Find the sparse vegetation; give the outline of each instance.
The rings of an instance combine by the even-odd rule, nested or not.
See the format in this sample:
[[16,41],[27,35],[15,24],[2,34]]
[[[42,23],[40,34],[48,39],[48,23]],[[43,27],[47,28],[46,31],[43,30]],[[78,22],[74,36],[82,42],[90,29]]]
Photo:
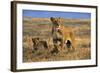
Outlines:
[[[73,28],[74,32],[73,32],[75,36],[75,40],[77,41],[77,49],[75,51],[71,51],[70,48],[67,48],[62,51],[63,52],[54,53],[50,52],[52,51],[54,47],[53,46],[51,31],[52,25],[51,20],[50,22],[49,18],[30,18],[24,17],[23,22],[23,62],[33,62],[48,61],[52,61],[69,60],[76,60],[91,59],[91,36],[90,38],[91,33],[90,30],[91,32],[90,20],[88,19],[79,19],[81,20],[75,19],[64,19],[64,24],[66,27],[70,27]],[[40,41],[46,41],[48,45],[48,48],[44,48],[44,46],[40,44],[38,44],[37,49],[34,49],[34,44],[32,40],[32,38],[40,38],[39,42]]]

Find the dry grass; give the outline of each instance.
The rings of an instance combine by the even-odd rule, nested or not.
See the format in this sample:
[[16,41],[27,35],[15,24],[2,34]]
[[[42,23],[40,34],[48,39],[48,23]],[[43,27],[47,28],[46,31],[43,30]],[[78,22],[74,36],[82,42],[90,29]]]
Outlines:
[[22,62],[33,62],[46,61],[54,61],[67,60],[80,60],[87,59],[91,59],[91,57],[90,48],[86,48],[80,49],[76,48],[78,49],[76,51],[72,51],[60,52],[56,54],[57,53],[53,54],[48,50],[42,50],[34,51],[30,49],[24,49],[24,58],[23,56],[24,60],[23,58],[24,61]]
[[[77,42],[77,46],[75,51],[73,51],[67,48],[61,52],[55,53],[51,53],[52,49],[53,49],[53,45],[51,32],[52,24],[48,18],[30,18],[28,21],[28,17],[26,21],[25,19],[23,22],[24,23],[23,28],[24,29],[23,32],[23,62],[33,62],[48,61],[53,61],[68,60],[76,60],[91,59],[91,47],[90,47],[91,42],[90,38],[91,40],[90,33],[91,35],[90,31],[91,29],[90,24],[90,20],[84,20],[80,19],[80,20],[69,19],[65,19],[64,22],[65,26],[68,27],[72,27],[75,31],[73,32],[75,36]],[[35,38],[38,37],[42,40],[47,42],[48,44],[48,48],[43,49],[42,50],[40,46],[38,49],[39,50],[34,50],[33,45],[34,47],[34,43],[32,42],[32,38]]]

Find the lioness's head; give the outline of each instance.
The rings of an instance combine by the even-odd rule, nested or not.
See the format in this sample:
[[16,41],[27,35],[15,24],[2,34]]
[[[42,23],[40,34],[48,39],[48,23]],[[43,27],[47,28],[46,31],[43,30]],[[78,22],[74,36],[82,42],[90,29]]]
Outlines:
[[51,17],[50,19],[53,24],[54,27],[59,28],[62,23],[61,19],[62,20],[60,17],[56,18],[55,17]]

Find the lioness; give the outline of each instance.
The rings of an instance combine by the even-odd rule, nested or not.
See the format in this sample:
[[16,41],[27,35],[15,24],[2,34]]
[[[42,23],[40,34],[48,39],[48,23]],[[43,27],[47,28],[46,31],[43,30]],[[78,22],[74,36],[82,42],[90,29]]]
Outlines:
[[[60,49],[64,49],[67,45],[67,48],[72,48],[74,51],[76,49],[75,40],[75,38],[73,34],[72,28],[68,27],[65,27],[62,23],[62,18],[58,17],[60,18],[56,18],[52,17],[49,19],[51,20],[53,24],[52,31],[53,37],[53,41],[57,40],[56,41],[56,42],[59,41],[61,42],[61,46],[62,48]],[[54,44],[55,44],[55,43],[54,42]]]

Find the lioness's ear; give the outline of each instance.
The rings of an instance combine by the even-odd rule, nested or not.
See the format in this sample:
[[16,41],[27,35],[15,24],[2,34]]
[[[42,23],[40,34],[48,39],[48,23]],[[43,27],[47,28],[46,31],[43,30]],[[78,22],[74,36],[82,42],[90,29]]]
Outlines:
[[61,19],[63,18],[59,17],[58,19],[61,23]]
[[63,23],[63,18],[59,17],[59,19],[58,17],[60,25],[64,24]]
[[61,19],[61,17],[57,18],[60,19]]
[[52,22],[54,18],[52,17],[50,19]]

